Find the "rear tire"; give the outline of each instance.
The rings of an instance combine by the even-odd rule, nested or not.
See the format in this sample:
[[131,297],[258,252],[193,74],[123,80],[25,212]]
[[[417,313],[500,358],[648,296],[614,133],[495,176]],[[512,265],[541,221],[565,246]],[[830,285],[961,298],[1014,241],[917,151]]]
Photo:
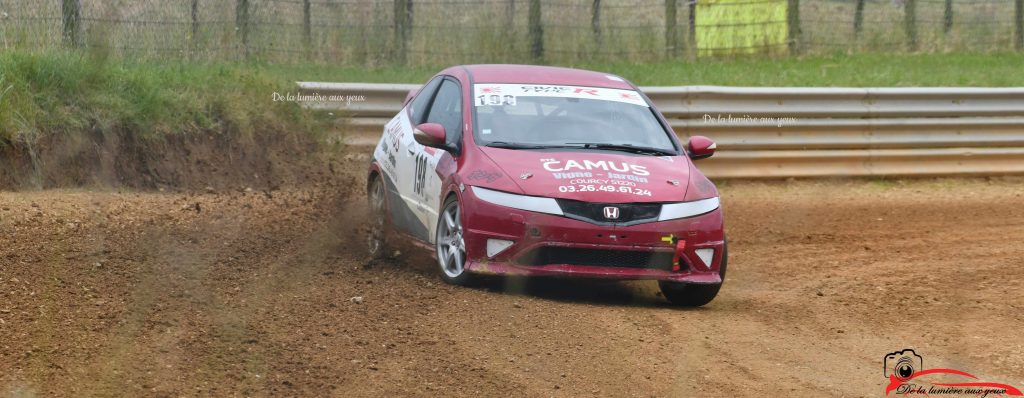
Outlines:
[[447,198],[438,217],[435,239],[435,248],[442,279],[449,284],[464,286],[472,283],[472,276],[465,268],[466,259],[465,242],[463,236],[463,230],[461,218],[461,209],[456,196],[452,195]]
[[699,307],[710,303],[717,295],[724,281],[727,267],[727,257],[728,259],[727,242],[723,246],[722,257],[719,274],[723,282],[716,284],[699,284],[659,281],[659,286],[662,293],[672,304],[687,307]]
[[373,176],[367,189],[369,213],[368,219],[369,230],[367,234],[367,250],[369,255],[372,260],[378,260],[384,258],[388,252],[388,246],[386,240],[387,231],[386,218],[386,210],[385,188],[381,176],[378,174]]

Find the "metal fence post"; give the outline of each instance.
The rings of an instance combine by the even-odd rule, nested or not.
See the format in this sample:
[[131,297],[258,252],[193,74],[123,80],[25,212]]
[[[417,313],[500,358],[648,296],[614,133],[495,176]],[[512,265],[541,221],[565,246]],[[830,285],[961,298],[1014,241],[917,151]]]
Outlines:
[[788,34],[788,45],[790,53],[795,55],[800,53],[801,36],[799,7],[800,5],[799,0],[788,0],[787,12]]
[[665,0],[665,37],[666,55],[673,58],[677,53],[676,26],[677,0]]
[[409,40],[411,35],[413,6],[412,0],[394,0],[393,5],[393,32],[394,50],[393,59],[400,64],[405,64],[407,60],[407,56]]
[[1024,49],[1024,0],[1015,0],[1015,47],[1018,51]]
[[199,20],[198,19],[198,0],[191,0],[191,33],[189,39],[189,48],[190,52],[193,56],[198,47]]
[[414,15],[413,0],[405,0],[405,8],[403,24],[403,30],[402,34],[403,38],[403,50],[408,51],[412,34],[414,19],[413,20]]
[[536,61],[542,60],[544,55],[542,17],[540,0],[530,0],[529,7],[528,23],[529,25],[529,39],[531,46],[531,56]]
[[311,4],[310,0],[303,0],[303,25],[304,29],[303,34],[303,40],[306,47],[307,52],[311,49],[312,45],[311,18]]
[[62,0],[62,8],[63,40],[65,45],[69,47],[81,47],[81,0]]
[[404,19],[403,15],[405,6],[404,5],[405,0],[393,0],[392,43],[393,41],[391,58],[396,62],[400,64],[405,64],[405,49],[403,48],[405,41],[402,35],[404,31],[403,25]]
[[689,50],[689,57],[692,59],[696,59],[697,55],[696,26],[696,20],[697,0],[687,0],[686,4],[688,5],[687,25],[688,32],[687,39],[687,46]]
[[951,30],[953,25],[953,5],[952,0],[945,0],[944,14],[943,25],[943,30],[944,34],[948,34]]
[[857,0],[855,8],[854,19],[854,36],[855,40],[859,38],[863,28],[863,15],[865,4],[865,0]]
[[243,48],[243,54],[245,58],[248,58],[250,54],[249,45],[249,37],[250,17],[249,0],[237,0],[236,7],[236,31]]
[[907,43],[909,51],[916,51],[918,47],[918,41],[916,23],[916,0],[904,0],[904,14],[905,29],[908,41]]
[[506,32],[510,33],[514,31],[515,25],[514,23],[516,11],[516,0],[507,0],[505,11],[506,15],[505,22]]
[[591,23],[591,27],[594,37],[595,42],[599,50],[602,45],[602,33],[600,27],[600,22],[601,0],[593,0],[592,9]]

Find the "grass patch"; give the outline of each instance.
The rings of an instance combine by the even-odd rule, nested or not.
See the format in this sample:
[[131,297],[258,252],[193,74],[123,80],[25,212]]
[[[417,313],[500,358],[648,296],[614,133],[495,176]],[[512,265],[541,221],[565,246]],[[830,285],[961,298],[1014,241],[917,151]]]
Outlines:
[[262,131],[314,132],[318,121],[294,103],[272,102],[271,94],[295,89],[293,81],[244,65],[199,65],[180,62],[147,63],[109,60],[95,54],[59,51],[43,52],[8,51],[0,54],[0,146],[14,142],[29,142],[43,135],[92,131],[129,131],[145,142],[171,134],[215,133],[244,135]]
[[[1020,73],[1020,68],[1024,63],[1024,53],[932,53],[928,54],[841,54],[792,58],[741,57],[728,59],[643,64],[623,63],[577,63],[562,65],[572,67],[616,73],[640,85],[682,85],[859,87],[922,86],[972,86],[991,87],[1024,86],[1024,73]],[[280,65],[265,67],[269,73],[293,80],[345,82],[406,83],[422,83],[444,67],[390,67],[374,68],[322,65]]]
[[[233,63],[142,62],[111,60],[101,54],[58,51],[41,52],[11,51],[0,53],[0,144],[30,140],[43,135],[88,130],[107,131],[114,130],[129,131],[145,141],[171,134],[206,132],[244,135],[259,131],[320,132],[324,122],[293,103],[272,102],[272,92],[295,92],[294,81],[376,82],[381,83],[421,83],[443,68],[426,66],[373,68],[309,64],[303,65],[277,65]],[[743,57],[724,60],[641,64],[619,63],[579,63],[566,66],[617,73],[641,85],[820,86],[1024,86],[1024,75],[1018,72],[1024,61],[1024,53],[964,54],[965,53],[896,55],[884,54],[831,55],[794,58]]]

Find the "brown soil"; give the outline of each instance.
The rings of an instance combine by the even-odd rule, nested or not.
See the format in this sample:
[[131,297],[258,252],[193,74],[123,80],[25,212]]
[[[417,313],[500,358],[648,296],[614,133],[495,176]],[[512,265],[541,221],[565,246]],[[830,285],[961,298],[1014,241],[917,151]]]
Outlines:
[[321,179],[328,169],[316,142],[309,135],[278,132],[264,132],[243,136],[214,132],[168,135],[159,140],[140,141],[134,134],[121,131],[110,132],[97,130],[71,134],[49,134],[31,144],[0,142],[0,189],[26,189],[88,186],[92,187],[188,190],[203,190],[207,187],[218,189],[270,189],[291,185],[302,185]]
[[915,347],[927,367],[954,367],[986,379],[1024,387],[1024,298],[1018,293],[1024,290],[1024,183],[1012,180],[856,181],[729,183],[722,187],[731,255],[728,279],[719,297],[705,308],[688,310],[669,307],[651,282],[598,282],[559,280],[489,280],[474,289],[443,285],[427,254],[409,248],[399,259],[369,265],[362,253],[363,239],[353,226],[362,221],[364,159],[352,159],[339,166],[349,172],[320,183],[262,192],[221,191],[204,194],[67,190],[0,193],[0,394],[19,396],[403,396],[412,395],[497,396],[883,396],[882,355],[898,349]]

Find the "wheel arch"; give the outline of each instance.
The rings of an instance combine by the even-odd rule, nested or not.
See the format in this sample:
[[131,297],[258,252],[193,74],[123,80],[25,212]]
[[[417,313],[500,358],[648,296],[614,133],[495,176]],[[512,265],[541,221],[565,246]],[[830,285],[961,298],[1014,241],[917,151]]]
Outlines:
[[368,169],[365,182],[366,195],[368,199],[372,188],[372,184],[375,180],[379,180],[381,184],[383,184],[384,193],[383,198],[383,204],[387,222],[392,222],[390,211],[390,206],[391,204],[389,199],[387,182],[385,174],[374,160],[370,165]]
[[455,196],[457,201],[461,204],[463,202],[462,193],[459,188],[459,184],[455,182],[457,178],[451,178],[442,191],[440,197],[440,201],[438,202],[438,206],[437,210],[439,215],[449,198]]
[[461,203],[462,201],[461,197],[458,193],[458,189],[452,189],[448,190],[446,195],[444,195],[442,201],[441,199],[442,208],[444,207],[444,203],[448,201],[450,198],[455,197],[455,200]]
[[367,173],[365,182],[368,189],[370,184],[373,180],[373,178],[381,178],[380,176],[383,174],[378,164],[374,161],[369,165]]

